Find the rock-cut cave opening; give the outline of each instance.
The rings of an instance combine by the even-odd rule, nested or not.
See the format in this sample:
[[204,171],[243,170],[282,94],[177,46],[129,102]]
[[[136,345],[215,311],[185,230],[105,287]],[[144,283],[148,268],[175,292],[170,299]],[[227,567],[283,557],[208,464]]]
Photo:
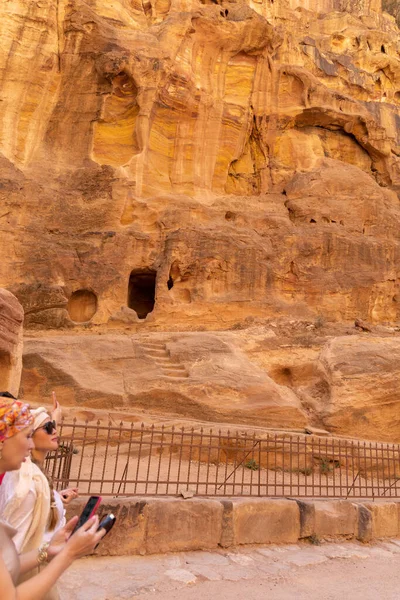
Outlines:
[[128,307],[134,310],[137,314],[139,319],[145,319],[149,313],[153,311],[155,303],[156,271],[149,269],[142,269],[138,270],[133,270],[130,275],[128,289]]

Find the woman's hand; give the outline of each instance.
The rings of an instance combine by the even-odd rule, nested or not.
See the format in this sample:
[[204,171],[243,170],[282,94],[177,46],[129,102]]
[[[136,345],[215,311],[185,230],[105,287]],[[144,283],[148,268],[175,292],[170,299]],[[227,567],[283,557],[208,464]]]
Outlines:
[[51,539],[50,544],[47,550],[48,556],[50,561],[55,556],[64,548],[74,529],[77,523],[79,518],[78,516],[75,516],[67,522],[65,526],[56,532]]
[[99,523],[98,515],[96,515],[90,519],[71,536],[65,546],[64,550],[72,560],[86,555],[92,553],[99,542],[106,533],[106,532],[103,528],[98,531]]
[[60,491],[61,498],[64,505],[68,505],[72,500],[77,498],[79,496],[78,489],[79,488],[70,488]]
[[56,423],[58,426],[61,421],[62,417],[62,410],[60,405],[56,398],[56,395],[54,391],[52,393],[52,407],[51,414],[52,418]]

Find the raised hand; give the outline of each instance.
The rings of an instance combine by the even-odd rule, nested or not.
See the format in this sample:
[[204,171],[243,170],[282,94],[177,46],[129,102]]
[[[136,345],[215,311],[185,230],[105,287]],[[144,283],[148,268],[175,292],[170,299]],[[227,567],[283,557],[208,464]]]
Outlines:
[[61,498],[64,505],[68,505],[71,501],[79,496],[78,488],[70,488],[60,491]]
[[57,426],[61,421],[62,415],[62,410],[60,405],[58,401],[57,400],[55,392],[53,390],[52,395],[52,408],[51,413],[52,419],[56,422]]

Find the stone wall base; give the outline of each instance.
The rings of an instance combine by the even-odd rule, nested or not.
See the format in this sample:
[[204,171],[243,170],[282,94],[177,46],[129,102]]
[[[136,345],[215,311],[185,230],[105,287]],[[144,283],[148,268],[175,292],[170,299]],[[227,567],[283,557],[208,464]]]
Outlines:
[[[303,539],[311,538],[313,542],[320,540],[356,539],[362,542],[388,537],[392,538],[400,536],[400,502],[353,502],[349,500],[325,500],[261,499],[202,499],[124,498],[103,501],[99,515],[112,512],[117,516],[117,521],[112,531],[99,546],[96,555],[118,555],[147,554],[195,550],[204,550],[248,544],[284,544],[295,543]],[[79,513],[85,503],[85,498],[69,505],[68,518]]]

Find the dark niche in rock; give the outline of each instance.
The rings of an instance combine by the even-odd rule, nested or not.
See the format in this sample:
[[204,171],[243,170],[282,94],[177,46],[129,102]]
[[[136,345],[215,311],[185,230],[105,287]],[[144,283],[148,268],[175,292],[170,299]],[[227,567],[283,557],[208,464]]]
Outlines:
[[128,307],[134,310],[140,319],[145,319],[149,313],[153,312],[155,301],[156,271],[149,269],[139,269],[131,271],[128,288]]

